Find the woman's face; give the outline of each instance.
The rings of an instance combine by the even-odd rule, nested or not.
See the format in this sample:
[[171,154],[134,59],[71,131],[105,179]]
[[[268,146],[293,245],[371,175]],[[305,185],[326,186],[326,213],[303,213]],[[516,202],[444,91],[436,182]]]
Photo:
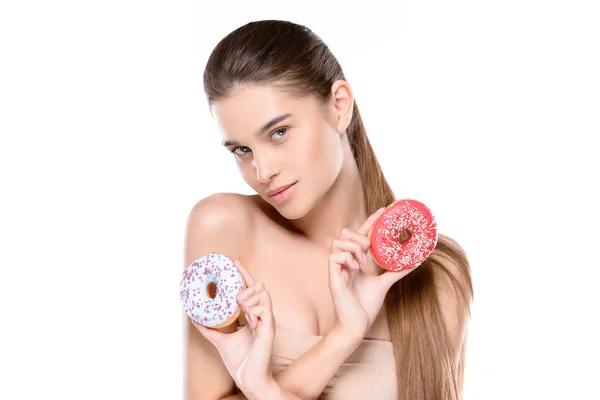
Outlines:
[[[277,88],[262,85],[240,89],[232,95],[213,104],[213,112],[223,136],[223,145],[230,151],[244,179],[263,199],[274,207],[287,219],[297,219],[307,214],[327,192],[334,182],[341,168],[343,160],[343,150],[341,136],[336,127],[337,121],[334,112],[323,115],[312,98],[298,99]],[[278,195],[268,192],[292,184],[291,188]],[[331,106],[328,110],[335,111],[335,107]]]

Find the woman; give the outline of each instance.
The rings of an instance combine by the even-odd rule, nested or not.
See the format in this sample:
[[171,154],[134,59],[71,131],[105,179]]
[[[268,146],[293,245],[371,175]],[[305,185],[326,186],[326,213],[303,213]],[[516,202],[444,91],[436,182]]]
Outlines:
[[352,91],[337,60],[323,42],[308,28],[286,21],[269,20],[250,22],[227,35],[215,48],[208,61],[204,75],[205,92],[211,111],[224,135],[223,145],[231,152],[245,181],[258,194],[250,196],[220,192],[199,201],[190,212],[186,233],[185,267],[201,254],[216,251],[242,262],[237,264],[250,286],[237,298],[245,314],[239,320],[240,326],[217,332],[189,323],[186,341],[186,399],[220,399],[235,395],[236,386],[244,391],[232,398],[371,399],[458,399],[461,395],[467,323],[472,294],[468,260],[461,246],[440,232],[435,250],[424,263],[412,270],[396,272],[383,271],[368,255],[367,231],[380,214],[376,211],[397,200],[385,179],[370,145]]

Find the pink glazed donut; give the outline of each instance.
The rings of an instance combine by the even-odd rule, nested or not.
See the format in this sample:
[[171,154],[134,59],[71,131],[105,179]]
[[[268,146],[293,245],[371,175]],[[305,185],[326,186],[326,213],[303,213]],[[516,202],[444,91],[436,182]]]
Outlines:
[[[417,267],[432,253],[437,243],[438,237],[437,225],[431,212],[423,203],[410,199],[402,199],[396,201],[387,207],[383,213],[374,223],[367,234],[371,242],[370,251],[376,263],[386,270],[398,271]],[[408,230],[410,236],[406,239],[400,240],[400,235]]]
[[197,323],[210,328],[218,329],[229,325],[235,321],[242,312],[237,301],[237,296],[246,286],[242,276],[232,261],[227,257],[219,253],[213,252],[199,257],[188,266],[184,272],[180,284],[180,299],[184,309],[190,318]]

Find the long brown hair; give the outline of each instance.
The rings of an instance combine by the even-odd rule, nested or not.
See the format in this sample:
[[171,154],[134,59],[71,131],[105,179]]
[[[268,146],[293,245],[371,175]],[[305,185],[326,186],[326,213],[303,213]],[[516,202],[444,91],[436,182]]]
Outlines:
[[[464,364],[464,350],[456,367],[436,288],[436,281],[446,276],[452,282],[462,311],[468,312],[473,292],[466,254],[456,241],[440,233],[433,253],[417,268],[390,288],[386,296],[384,305],[386,309],[396,362],[398,399],[432,399],[455,400],[460,398]],[[332,85],[337,80],[346,80],[340,65],[325,43],[307,27],[287,21],[277,20],[262,20],[251,22],[233,31],[220,41],[210,55],[204,74],[204,89],[209,105],[246,85],[262,84],[276,86],[302,97],[311,96],[323,105],[330,99]],[[352,120],[347,130],[348,139],[361,177],[368,215],[396,200],[393,192],[385,178],[371,146],[355,99]],[[459,272],[449,273],[442,259],[453,263]]]

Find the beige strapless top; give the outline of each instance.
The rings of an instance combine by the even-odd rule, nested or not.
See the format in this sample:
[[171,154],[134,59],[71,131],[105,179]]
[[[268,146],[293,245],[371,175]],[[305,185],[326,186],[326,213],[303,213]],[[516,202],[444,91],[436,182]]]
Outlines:
[[[341,366],[318,399],[329,400],[356,400],[360,399],[377,400],[396,400],[396,379],[395,362],[393,352],[392,342],[374,339],[364,339],[358,347]],[[290,364],[324,337],[285,329],[277,327],[274,340],[271,362],[273,375],[277,373]]]

